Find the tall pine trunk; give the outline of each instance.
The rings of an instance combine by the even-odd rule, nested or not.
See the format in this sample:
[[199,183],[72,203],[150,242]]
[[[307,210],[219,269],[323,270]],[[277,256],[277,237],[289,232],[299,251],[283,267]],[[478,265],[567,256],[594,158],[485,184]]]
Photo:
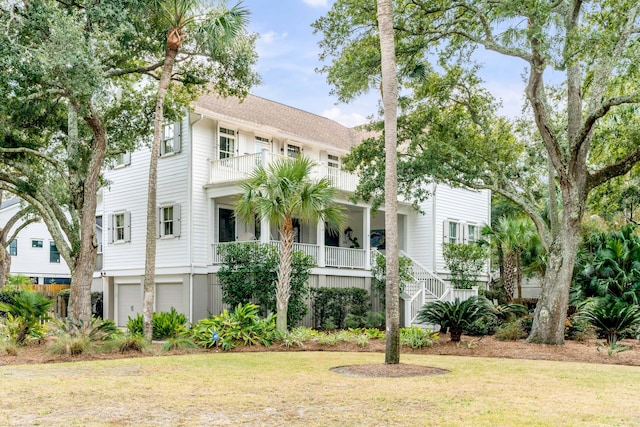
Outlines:
[[0,286],[4,286],[6,282],[7,275],[9,274],[11,265],[11,257],[6,247],[0,244]]
[[382,95],[384,108],[385,150],[385,223],[386,259],[386,340],[385,364],[399,364],[400,358],[399,260],[397,210],[397,100],[398,94],[394,36],[393,27],[393,8],[390,0],[377,0],[377,10],[381,55],[382,77]]
[[157,227],[157,173],[158,159],[160,152],[160,145],[163,139],[164,127],[164,118],[163,111],[165,99],[171,79],[172,72],[179,46],[168,42],[160,81],[157,94],[155,112],[154,133],[149,167],[146,233],[146,249],[143,304],[143,332],[145,339],[151,340],[153,329],[153,307],[155,296],[155,282]]

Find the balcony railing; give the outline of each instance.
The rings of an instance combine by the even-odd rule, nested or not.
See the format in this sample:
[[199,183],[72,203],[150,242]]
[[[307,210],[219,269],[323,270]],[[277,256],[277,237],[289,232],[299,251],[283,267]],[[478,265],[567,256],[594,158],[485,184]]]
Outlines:
[[[328,247],[324,247],[325,255],[325,266],[330,267],[360,269],[366,269],[365,249],[356,249],[336,247]],[[319,254],[322,249],[320,245],[301,243],[294,243],[294,250],[299,250],[312,257],[317,265],[319,262]],[[223,257],[218,253],[220,246],[238,244],[260,244],[260,241],[250,241],[248,242],[232,242],[216,243],[212,244],[212,265],[218,265],[223,263]],[[281,245],[281,241],[272,241],[268,244],[275,246],[280,249]]]
[[[267,165],[278,159],[288,159],[288,157],[266,151],[261,152],[263,153],[250,154],[215,160],[210,160],[210,183],[225,183],[243,180],[247,178],[259,164]],[[358,177],[354,175],[336,168],[330,168],[326,165],[316,165],[311,176],[318,179],[326,177],[330,181],[332,185],[341,190],[350,192],[354,192],[358,184]]]

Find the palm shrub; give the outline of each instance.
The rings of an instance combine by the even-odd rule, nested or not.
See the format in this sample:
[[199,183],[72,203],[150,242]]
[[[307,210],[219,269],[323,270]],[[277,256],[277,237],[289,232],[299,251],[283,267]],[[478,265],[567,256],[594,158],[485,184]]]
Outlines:
[[233,311],[224,310],[221,314],[200,320],[188,331],[187,335],[193,339],[196,344],[206,348],[219,346],[224,350],[228,350],[238,345],[259,345],[270,346],[279,336],[276,328],[275,315],[270,315],[263,319],[258,316],[259,307],[251,302],[244,305],[239,304]]
[[49,347],[49,352],[53,354],[80,355],[80,354],[99,350],[101,344],[114,339],[122,335],[122,331],[120,331],[112,320],[104,320],[100,318],[93,317],[90,322],[84,323],[81,319],[76,324],[72,319],[67,318],[51,322],[51,331],[52,341]]
[[443,330],[450,329],[451,341],[455,342],[459,342],[464,329],[468,327],[475,321],[492,312],[492,305],[485,297],[475,297],[475,296],[461,302],[457,297],[454,302],[446,301],[437,301],[426,304],[418,313],[418,320],[426,323],[439,324]]
[[[152,335],[153,339],[160,340],[168,338],[175,338],[185,332],[187,320],[184,314],[176,311],[173,307],[170,312],[153,313],[153,331]],[[129,317],[127,328],[130,334],[142,334],[143,330],[143,316],[139,314],[134,318]]]
[[28,337],[39,339],[43,337],[45,333],[44,322],[50,319],[48,312],[54,302],[40,293],[25,290],[15,295],[13,302],[9,303],[5,302],[0,302],[0,312],[7,313],[7,322],[11,324],[12,337],[19,346],[24,343]]
[[640,326],[640,307],[636,305],[630,304],[619,298],[610,296],[603,298],[596,298],[588,300],[579,308],[578,317],[588,321],[597,328],[599,334],[605,336],[609,345],[615,345],[618,340],[621,333],[628,329]]

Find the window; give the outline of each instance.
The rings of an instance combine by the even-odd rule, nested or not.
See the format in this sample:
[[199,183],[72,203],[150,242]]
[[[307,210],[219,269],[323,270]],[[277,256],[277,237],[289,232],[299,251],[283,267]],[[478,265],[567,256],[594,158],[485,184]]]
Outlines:
[[43,248],[43,241],[39,239],[35,239],[31,241],[31,244],[32,248]]
[[129,152],[124,152],[126,153],[121,153],[115,156],[114,161],[114,167],[120,167],[130,165],[131,161],[131,153]]
[[17,240],[15,239],[10,243],[9,248],[9,255],[12,256],[17,256]]
[[112,214],[108,217],[109,221],[109,243],[114,243],[129,242],[131,239],[130,212],[126,211]]
[[220,135],[219,142],[219,159],[223,159],[233,157],[235,156],[236,144],[236,131],[221,127],[219,130]]
[[180,152],[181,148],[181,123],[179,122],[164,125],[164,131],[163,138],[160,149],[160,154],[161,156]]
[[180,236],[180,205],[174,205],[160,206],[158,214],[158,237],[169,237],[171,236],[176,237]]
[[443,242],[453,244],[461,242],[460,229],[460,222],[450,221],[448,220],[444,222],[443,233]]
[[338,185],[340,165],[340,157],[336,155],[328,154],[327,158],[328,158],[327,164],[328,168],[328,172],[327,176],[329,181],[332,185],[336,186]]
[[293,158],[297,158],[301,156],[301,151],[302,151],[300,146],[287,144],[287,157]]
[[467,224],[467,242],[465,243],[473,243],[478,241],[479,237],[479,228],[477,225],[473,224]]
[[60,263],[60,254],[54,242],[52,240],[50,243],[50,263]]
[[222,243],[223,242],[230,242],[235,241],[235,229],[236,227],[234,211],[229,209],[219,208],[218,219],[218,241]]

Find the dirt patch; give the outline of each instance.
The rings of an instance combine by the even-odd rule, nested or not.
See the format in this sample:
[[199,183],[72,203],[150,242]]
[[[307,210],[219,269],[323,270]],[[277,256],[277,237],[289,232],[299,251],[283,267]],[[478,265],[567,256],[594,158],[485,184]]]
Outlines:
[[411,377],[437,375],[448,373],[448,370],[432,367],[399,363],[401,364],[367,364],[332,367],[330,371],[349,376],[360,377],[381,377],[388,378]]

